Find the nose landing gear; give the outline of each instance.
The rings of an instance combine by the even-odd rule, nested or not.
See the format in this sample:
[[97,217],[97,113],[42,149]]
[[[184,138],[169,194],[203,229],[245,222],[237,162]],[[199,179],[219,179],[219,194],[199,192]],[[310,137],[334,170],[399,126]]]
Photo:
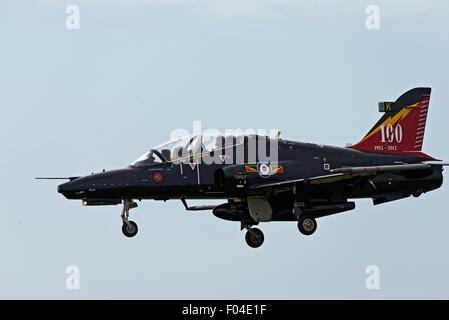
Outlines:
[[122,227],[122,231],[125,236],[128,237],[133,237],[137,234],[138,230],[138,228],[137,224],[133,221],[128,221],[128,223],[123,223]]
[[138,226],[137,225],[134,221],[131,221],[127,218],[129,218],[129,210],[138,206],[138,204],[132,200],[128,199],[124,199],[126,200],[123,200],[123,207],[121,217],[123,222],[122,229],[123,234],[127,237],[133,237],[137,234],[138,230]]

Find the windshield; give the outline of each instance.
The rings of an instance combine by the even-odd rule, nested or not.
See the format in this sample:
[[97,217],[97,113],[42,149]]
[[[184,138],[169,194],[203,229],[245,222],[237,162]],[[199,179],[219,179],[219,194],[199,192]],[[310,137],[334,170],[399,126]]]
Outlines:
[[130,165],[133,167],[141,167],[159,164],[163,163],[164,159],[162,159],[158,153],[154,152],[154,150],[150,150],[141,156]]
[[200,142],[200,135],[195,135],[193,136],[186,136],[177,138],[159,145],[153,148],[149,151],[144,154],[131,164],[131,166],[136,167],[150,166],[151,165],[160,164],[166,161],[171,162],[175,161],[179,159],[187,157],[198,152],[198,150],[201,150],[199,140]]

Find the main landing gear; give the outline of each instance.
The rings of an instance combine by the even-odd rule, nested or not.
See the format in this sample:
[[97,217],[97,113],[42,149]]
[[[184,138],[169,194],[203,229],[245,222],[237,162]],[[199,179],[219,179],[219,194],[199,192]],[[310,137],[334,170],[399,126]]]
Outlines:
[[293,212],[294,216],[298,219],[298,228],[300,232],[304,235],[309,235],[313,234],[316,230],[317,228],[317,224],[315,218],[311,215],[304,213],[304,209],[306,205],[304,201],[296,201],[296,199],[294,203]]
[[127,237],[133,237],[137,234],[138,230],[138,226],[135,222],[128,219],[129,215],[129,210],[138,206],[138,204],[132,200],[126,199],[124,200],[123,201],[123,207],[121,217],[123,222],[122,229],[123,234]]
[[[260,229],[256,228],[252,228],[251,225],[244,225],[242,224],[241,228],[247,230],[245,237],[246,242],[250,247],[254,248],[258,248],[263,244],[264,240],[264,234]],[[301,215],[298,220],[298,228],[300,232],[304,235],[311,235],[315,232],[317,228],[317,224],[316,220],[313,216],[307,215]]]
[[253,248],[257,248],[261,246],[263,244],[264,240],[264,235],[262,231],[260,229],[256,228],[251,228],[251,226],[250,226],[244,225],[246,226],[241,226],[247,230],[245,237],[245,239],[248,245]]
[[313,234],[316,230],[317,229],[317,225],[316,220],[311,216],[307,215],[303,215],[299,217],[298,226],[298,228],[301,233],[305,235],[309,235]]

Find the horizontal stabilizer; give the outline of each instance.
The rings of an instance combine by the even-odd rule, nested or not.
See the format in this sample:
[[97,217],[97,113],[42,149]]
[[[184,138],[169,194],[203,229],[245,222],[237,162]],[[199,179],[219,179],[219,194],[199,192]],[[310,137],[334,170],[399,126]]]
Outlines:
[[447,166],[449,165],[449,161],[440,161],[436,160],[434,161],[423,161],[423,163],[431,165],[438,165]]

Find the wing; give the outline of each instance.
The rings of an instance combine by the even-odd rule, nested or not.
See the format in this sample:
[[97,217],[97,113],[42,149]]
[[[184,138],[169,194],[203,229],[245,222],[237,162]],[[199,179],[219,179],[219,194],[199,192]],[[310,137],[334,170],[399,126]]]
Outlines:
[[403,171],[416,170],[421,170],[429,168],[434,164],[445,165],[445,162],[434,161],[431,163],[403,164],[378,166],[356,167],[346,167],[329,170],[331,174],[313,177],[305,179],[296,179],[273,183],[255,185],[250,187],[252,189],[272,188],[293,186],[299,183],[305,183],[314,185],[327,184],[364,176],[373,176],[379,173]]

